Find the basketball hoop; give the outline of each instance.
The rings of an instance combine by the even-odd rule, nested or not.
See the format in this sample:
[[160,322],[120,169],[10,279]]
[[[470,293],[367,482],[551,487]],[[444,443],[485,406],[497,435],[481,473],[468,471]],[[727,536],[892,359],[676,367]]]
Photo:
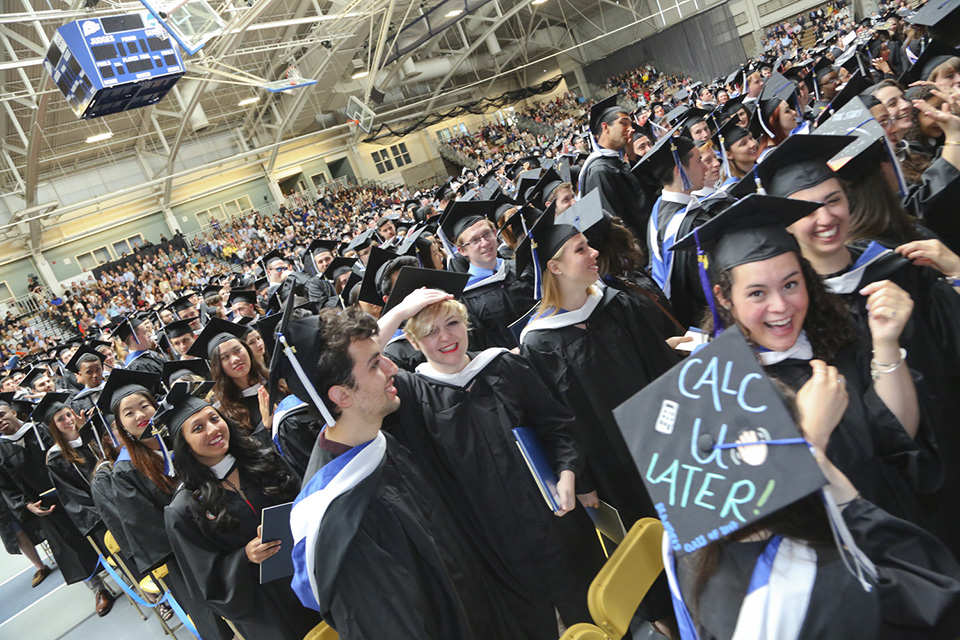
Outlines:
[[290,85],[295,85],[299,83],[302,78],[299,71],[297,66],[289,66],[286,71],[286,78],[290,81]]
[[351,127],[355,127],[359,126],[360,122],[359,120],[353,119],[347,119],[347,124]]

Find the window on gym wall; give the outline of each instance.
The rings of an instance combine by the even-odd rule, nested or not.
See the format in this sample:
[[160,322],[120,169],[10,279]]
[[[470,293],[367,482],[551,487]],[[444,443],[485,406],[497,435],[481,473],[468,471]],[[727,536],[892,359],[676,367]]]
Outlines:
[[402,142],[390,147],[393,158],[398,168],[411,163],[411,159],[405,143]]
[[104,246],[88,252],[77,255],[76,260],[81,269],[85,271],[90,270],[102,264],[109,262],[114,259],[108,247]]
[[372,157],[379,174],[382,174],[393,170],[394,168],[387,149],[372,152]]

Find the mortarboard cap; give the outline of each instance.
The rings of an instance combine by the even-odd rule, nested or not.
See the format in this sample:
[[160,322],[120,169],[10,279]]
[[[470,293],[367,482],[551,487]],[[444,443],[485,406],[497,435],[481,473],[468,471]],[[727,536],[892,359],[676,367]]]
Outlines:
[[196,319],[187,319],[185,320],[178,320],[163,326],[162,332],[170,339],[194,333],[194,329],[190,325]]
[[168,434],[172,439],[180,431],[184,422],[190,417],[210,405],[205,401],[192,394],[192,385],[181,383],[172,386],[167,394],[161,401],[152,421],[156,424],[166,426]]
[[345,254],[350,251],[354,251],[359,252],[375,241],[379,241],[379,237],[373,229],[368,229],[352,239],[343,250],[342,253]]
[[195,294],[191,294],[182,296],[176,299],[168,305],[168,308],[178,313],[195,307],[189,298]]
[[[533,265],[536,274],[535,283],[539,284],[541,280],[541,275],[548,262],[560,251],[566,241],[580,233],[576,227],[566,224],[556,224],[553,212],[549,210],[539,218],[516,248],[516,265],[518,273],[523,273],[529,265]],[[537,289],[535,298],[539,299],[541,292]]]
[[870,112],[871,104],[885,109],[872,95],[862,95],[854,98],[828,120],[816,129],[817,135],[855,136],[854,140],[833,156],[827,164],[843,179],[853,179],[860,175],[865,169],[884,159],[889,159],[897,172],[901,188],[905,192],[906,186],[900,174],[899,165],[887,140],[885,130]]
[[821,207],[821,203],[752,194],[738,201],[676,242],[671,249],[676,251],[701,249],[709,254],[711,267],[721,271],[741,265],[769,259],[790,251],[798,251],[797,241],[785,228]]
[[594,137],[599,138],[601,131],[601,121],[607,116],[612,113],[629,113],[629,109],[623,107],[618,104],[618,94],[613,94],[591,106],[589,116],[589,128]]
[[960,54],[956,48],[947,45],[939,41],[935,40],[929,43],[911,67],[900,76],[899,82],[906,87],[915,82],[928,79],[936,68]]
[[32,389],[33,385],[43,376],[48,376],[48,371],[46,366],[36,365],[31,368],[21,380],[18,386],[25,389]]
[[210,380],[211,376],[210,368],[208,362],[203,359],[198,358],[194,359],[184,359],[173,361],[164,361],[162,369],[161,376],[164,386],[169,390],[176,380],[186,375],[194,375],[199,377],[204,380]]
[[344,257],[338,257],[334,259],[323,273],[322,277],[332,282],[336,280],[336,278],[351,270],[358,261],[358,259],[352,257],[348,258]]
[[249,289],[232,289],[228,299],[228,306],[231,307],[238,302],[243,302],[255,305],[257,302],[257,292]]
[[927,26],[934,39],[939,40],[951,45],[960,44],[960,0],[931,0],[913,15],[909,20],[913,24]]
[[34,407],[34,403],[27,399],[23,398],[16,398],[16,392],[0,392],[0,405],[9,405],[21,420],[27,420]]
[[160,375],[126,369],[114,369],[108,377],[97,403],[97,407],[105,414],[111,414],[116,415],[117,406],[122,399],[134,393],[146,393],[152,396],[157,388],[160,381]]
[[761,128],[773,138],[773,133],[769,128],[771,119],[782,102],[786,101],[790,105],[795,106],[795,99],[796,85],[782,75],[775,72],[766,80],[758,101],[758,109],[754,112],[753,117],[758,119]]
[[67,392],[50,392],[45,394],[38,403],[34,406],[30,416],[31,420],[38,423],[48,424],[61,409],[69,408],[69,401],[71,394]]
[[210,297],[215,296],[219,296],[220,291],[222,288],[222,286],[217,284],[210,284],[203,287],[201,293],[201,297],[205,300]]
[[197,337],[187,354],[193,356],[209,360],[212,356],[214,350],[227,341],[233,339],[242,339],[246,332],[246,328],[238,324],[224,320],[218,317],[212,317]]
[[[564,211],[554,216],[554,222],[558,225],[570,225],[585,235],[592,246],[596,247],[605,237],[611,223],[611,216],[600,188],[596,187],[586,194],[570,207]],[[552,207],[547,213],[552,215],[554,212]]]
[[135,317],[126,317],[116,322],[113,332],[116,337],[122,341],[125,341],[132,336],[138,327],[142,324],[142,320]]
[[359,296],[359,300],[375,306],[383,306],[383,301],[378,289],[379,277],[381,268],[393,259],[397,257],[395,253],[381,249],[378,247],[373,247],[369,256],[366,268],[363,274]]
[[630,170],[635,174],[644,174],[655,181],[663,169],[677,165],[677,159],[682,159],[692,150],[696,148],[691,139],[678,135],[680,128],[679,124],[658,140],[653,146]]
[[[679,363],[614,410],[614,417],[655,507],[664,522],[667,541],[676,555],[686,554],[797,501],[826,483],[794,422],[779,390],[763,371],[757,357],[737,327],[728,330],[683,362]],[[777,443],[726,448],[743,437]],[[709,392],[720,387],[722,375],[725,389],[738,390],[732,394]]]
[[825,136],[813,134],[790,136],[768,154],[754,169],[766,193],[772,196],[787,197],[799,191],[816,186],[835,176],[834,172],[827,164],[830,159],[855,139],[850,136]]
[[277,250],[272,250],[263,256],[260,260],[260,264],[265,272],[270,269],[270,265],[278,261],[288,262],[281,252]]
[[492,201],[474,200],[472,201],[451,203],[440,219],[440,228],[450,242],[456,246],[459,236],[471,226],[484,219],[496,224],[494,217],[496,205]]
[[383,310],[384,314],[391,310],[408,296],[416,290],[422,288],[435,289],[452,294],[455,298],[459,299],[470,277],[469,274],[431,269],[427,269],[405,266],[400,269],[397,279]]
[[79,373],[80,362],[95,359],[99,360],[102,364],[107,357],[88,345],[81,345],[73,355],[71,359],[66,365],[66,369],[74,373]]

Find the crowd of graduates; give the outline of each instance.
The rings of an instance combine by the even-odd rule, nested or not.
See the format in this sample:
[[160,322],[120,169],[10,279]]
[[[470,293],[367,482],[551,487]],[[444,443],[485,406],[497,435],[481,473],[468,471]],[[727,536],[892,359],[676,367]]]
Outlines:
[[[960,186],[959,2],[891,13],[826,35],[814,48],[752,59],[722,79],[668,81],[649,66],[610,83],[627,91],[589,102],[574,131],[561,123],[555,140],[495,150],[433,191],[357,187],[223,225],[198,239],[181,264],[136,263],[134,281],[111,269],[72,298],[102,317],[76,339],[15,356],[0,381],[0,532],[9,553],[23,552],[36,566],[36,585],[50,573],[32,545],[45,538],[67,583],[86,582],[103,616],[115,597],[95,569],[108,530],[137,579],[164,565],[171,593],[204,638],[302,638],[322,620],[347,640],[393,638],[548,640],[591,618],[586,593],[610,549],[597,534],[597,513],[615,513],[625,532],[646,517],[664,523],[663,572],[642,599],[635,621],[671,638],[958,638],[960,629],[960,435],[952,423],[960,378],[960,238],[954,195]],[[915,57],[896,78],[883,57],[899,21],[912,23]],[[293,542],[265,537],[260,527],[283,505]],[[260,581],[278,557],[290,557],[293,567],[277,579]],[[724,503],[717,486],[734,483]]]

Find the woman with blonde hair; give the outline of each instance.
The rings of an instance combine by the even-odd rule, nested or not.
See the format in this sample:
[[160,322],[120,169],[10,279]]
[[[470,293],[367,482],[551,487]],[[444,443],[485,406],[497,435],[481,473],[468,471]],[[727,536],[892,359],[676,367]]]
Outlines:
[[[513,610],[523,639],[545,638],[556,634],[556,610],[566,626],[590,620],[585,598],[591,579],[604,560],[584,510],[576,510],[576,483],[584,465],[583,454],[572,433],[573,416],[560,401],[553,397],[542,379],[525,359],[499,347],[468,353],[468,322],[466,306],[452,297],[461,292],[449,285],[449,275],[431,270],[415,270],[419,287],[379,319],[380,344],[384,346],[403,321],[407,340],[426,357],[413,374],[400,370],[393,379],[400,401],[399,418],[387,427],[411,452],[493,574],[503,602]],[[548,509],[517,447],[516,427],[526,427],[540,441],[558,478],[556,504]]]

